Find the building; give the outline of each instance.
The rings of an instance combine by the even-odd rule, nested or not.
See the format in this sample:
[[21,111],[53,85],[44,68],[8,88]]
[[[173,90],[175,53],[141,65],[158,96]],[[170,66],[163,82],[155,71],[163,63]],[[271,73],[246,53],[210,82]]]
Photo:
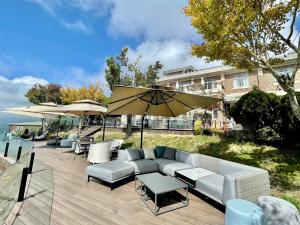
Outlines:
[[[210,126],[216,128],[224,128],[224,122],[228,121],[228,112],[230,107],[243,95],[252,90],[255,85],[260,89],[266,92],[271,92],[280,95],[284,95],[285,93],[272,75],[268,72],[262,69],[258,69],[251,72],[240,70],[230,66],[220,66],[212,68],[198,70],[191,66],[165,71],[162,77],[156,83],[160,85],[173,87],[181,91],[196,94],[222,98],[223,100],[217,108],[211,109],[207,109],[211,115]],[[280,73],[285,76],[287,76],[292,73],[296,60],[295,54],[290,54],[284,58],[284,62],[282,65],[274,67]],[[295,87],[296,91],[300,91],[300,71],[296,74]],[[193,113],[185,116],[187,119],[193,117]]]

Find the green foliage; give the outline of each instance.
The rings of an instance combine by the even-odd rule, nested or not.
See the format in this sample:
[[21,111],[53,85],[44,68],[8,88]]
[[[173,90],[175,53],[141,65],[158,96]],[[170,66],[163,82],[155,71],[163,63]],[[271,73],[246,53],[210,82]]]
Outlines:
[[61,91],[61,86],[57,84],[51,84],[45,85],[35,84],[34,86],[27,91],[25,95],[31,103],[37,104],[42,103],[49,102],[53,102],[57,104],[61,104],[61,94],[60,89]]
[[130,62],[128,56],[127,57],[128,52],[128,48],[123,48],[120,53],[117,57],[109,57],[106,61],[105,77],[108,84],[112,91],[114,85],[137,86],[146,86],[149,84],[155,84],[155,82],[158,78],[159,71],[164,66],[157,60],[154,65],[149,65],[145,73],[140,68],[140,61],[142,57],[141,55],[138,55],[136,59],[132,62]]
[[200,135],[202,130],[202,121],[200,120],[196,120],[194,124],[194,134],[196,135]]
[[231,110],[231,116],[247,130],[250,132],[249,138],[250,137],[255,140],[260,141],[271,143],[275,143],[283,140],[286,141],[295,141],[299,135],[297,131],[300,127],[299,122],[294,115],[290,106],[288,102],[288,97],[286,96],[282,97],[282,98],[271,93],[266,93],[255,88],[254,90],[242,96],[239,100]]

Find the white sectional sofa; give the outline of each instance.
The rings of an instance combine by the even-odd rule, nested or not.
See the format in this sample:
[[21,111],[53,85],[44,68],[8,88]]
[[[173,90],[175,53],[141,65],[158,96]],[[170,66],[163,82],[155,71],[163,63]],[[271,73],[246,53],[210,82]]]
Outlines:
[[[228,200],[235,198],[241,198],[252,202],[256,202],[259,196],[270,194],[270,188],[269,175],[267,171],[262,169],[248,166],[200,154],[194,154],[178,150],[176,152],[174,160],[162,158],[157,158],[153,160],[145,159],[144,156],[143,150],[137,150],[130,149],[126,150],[119,150],[117,162],[119,160],[118,173],[123,172],[121,168],[123,164],[123,168],[129,172],[123,174],[124,178],[134,174],[139,174],[156,172],[160,172],[166,175],[173,176],[175,175],[176,171],[180,171],[195,168],[200,168],[203,173],[203,176],[197,180],[195,186],[190,187],[203,194],[221,204],[225,205]],[[87,177],[93,177],[105,180],[104,173],[107,174],[108,170],[107,168],[111,168],[111,164],[117,161],[111,161],[101,165],[89,166],[87,169]],[[135,170],[128,170],[128,165],[132,167]],[[109,183],[114,183],[114,180],[110,180]],[[117,181],[121,179],[119,175]]]

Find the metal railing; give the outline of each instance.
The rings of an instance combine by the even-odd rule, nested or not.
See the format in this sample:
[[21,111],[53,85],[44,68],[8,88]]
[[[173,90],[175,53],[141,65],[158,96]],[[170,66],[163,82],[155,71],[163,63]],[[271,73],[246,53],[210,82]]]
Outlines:
[[1,156],[0,158],[2,165],[6,163],[6,167],[0,174],[0,224],[4,224],[5,220],[11,211],[16,202],[24,200],[24,196],[25,192],[27,177],[28,173],[32,171],[32,167],[34,158],[34,154],[32,151],[33,147],[33,143],[30,141],[20,139],[16,140],[4,140],[0,141],[0,152]]

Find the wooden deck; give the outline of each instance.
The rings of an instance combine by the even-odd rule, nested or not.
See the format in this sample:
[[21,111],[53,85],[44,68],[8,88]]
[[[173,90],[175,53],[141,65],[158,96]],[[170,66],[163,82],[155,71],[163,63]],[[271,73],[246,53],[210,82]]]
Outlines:
[[[67,149],[57,148],[48,148],[42,143],[37,143],[35,150],[37,159],[53,168],[54,186],[54,192],[52,208],[50,220],[50,224],[60,225],[63,224],[71,225],[80,224],[84,225],[99,224],[121,224],[134,224],[138,225],[159,224],[165,225],[184,224],[211,225],[220,225],[224,224],[224,214],[220,211],[204,201],[192,194],[189,195],[190,199],[189,206],[155,217],[145,205],[135,191],[133,181],[119,187],[111,191],[109,187],[101,184],[97,180],[92,180],[87,184],[85,180],[85,169],[88,164],[80,155],[74,160],[74,154]],[[31,215],[37,215],[33,211]],[[32,180],[35,175],[33,174]]]

